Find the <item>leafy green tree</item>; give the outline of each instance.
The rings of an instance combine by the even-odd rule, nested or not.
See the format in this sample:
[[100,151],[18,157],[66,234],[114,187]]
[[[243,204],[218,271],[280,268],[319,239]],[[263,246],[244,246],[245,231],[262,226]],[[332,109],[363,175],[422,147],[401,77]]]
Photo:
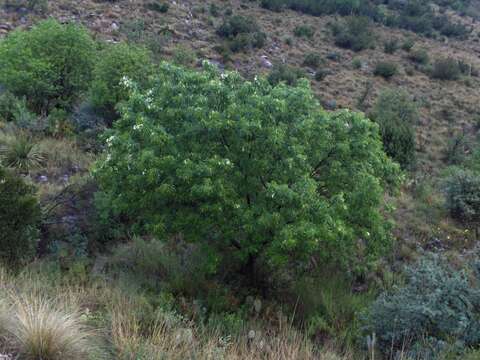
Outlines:
[[153,66],[151,55],[145,48],[123,43],[109,45],[101,51],[98,62],[95,65],[93,73],[94,79],[91,86],[90,93],[92,104],[106,116],[110,119],[118,117],[116,110],[116,105],[127,98],[127,92],[121,84],[122,79],[126,77],[140,84],[145,83],[152,72]]
[[78,25],[71,24],[63,25],[54,20],[46,20],[35,26],[29,31],[17,30],[13,32],[0,42],[0,83],[17,96],[25,96],[32,109],[39,113],[46,112],[53,107],[71,107],[80,94],[88,88],[95,59],[95,44],[86,29]]
[[26,185],[21,178],[0,167],[0,227],[2,231],[0,233],[0,259],[11,264],[18,263],[28,258],[34,254],[35,248],[35,241],[37,233],[37,227],[40,216],[40,210],[32,187]]
[[395,186],[400,178],[398,165],[390,161],[383,151],[377,125],[360,114],[346,111],[329,114],[322,110],[305,80],[293,87],[282,84],[273,87],[265,78],[245,82],[237,73],[220,74],[208,64],[202,72],[191,71],[164,63],[159,68],[158,79],[152,89],[145,92],[136,90],[134,83],[130,85],[131,98],[122,108],[122,116],[108,133],[105,158],[97,163],[94,173],[101,187],[96,200],[104,216],[117,215],[130,222],[137,232],[144,231],[162,238],[180,234],[185,240],[202,244],[212,256],[212,268],[221,261],[244,266],[244,271],[252,274],[259,257],[271,264],[284,265],[291,259],[298,265],[315,255],[319,261],[351,266],[378,256],[390,244],[388,226],[380,210],[383,200],[385,187]]
[[417,107],[408,94],[397,89],[390,89],[381,93],[370,115],[379,125],[385,151],[390,156],[405,168],[415,163],[415,146],[416,146],[414,125],[418,120],[419,115]]

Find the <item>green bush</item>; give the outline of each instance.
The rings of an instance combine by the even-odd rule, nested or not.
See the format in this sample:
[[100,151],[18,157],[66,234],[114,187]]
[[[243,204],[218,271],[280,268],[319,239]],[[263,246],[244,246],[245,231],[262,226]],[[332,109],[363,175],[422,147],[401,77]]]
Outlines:
[[[101,188],[96,200],[104,217],[120,214],[131,225],[133,232],[154,234],[161,240],[179,234],[188,242],[199,243],[210,255],[210,266],[215,269],[222,262],[254,279],[257,261],[280,266],[293,260],[300,265],[314,253],[318,261],[351,267],[375,258],[389,245],[389,227],[380,210],[384,199],[384,189],[398,183],[399,175],[398,166],[389,160],[383,151],[377,125],[371,122],[361,114],[345,111],[330,114],[321,109],[305,80],[296,87],[281,85],[273,87],[263,78],[245,82],[238,73],[221,73],[207,63],[203,72],[194,71],[164,63],[158,68],[158,80],[150,91],[134,91],[127,105],[122,108],[122,116],[107,134],[107,151],[103,160],[97,163],[94,174]],[[358,252],[358,242],[361,237],[364,251]]]
[[399,47],[398,40],[396,39],[390,39],[384,42],[384,52],[388,54],[393,54],[397,51]]
[[349,17],[346,21],[333,25],[333,33],[336,45],[345,48],[351,49],[357,52],[372,47],[375,41],[375,37],[370,25],[368,18],[362,17]]
[[380,76],[386,79],[390,79],[392,77],[397,74],[397,66],[395,63],[386,61],[381,61],[376,64],[374,71],[374,75],[379,76]]
[[312,26],[308,25],[299,25],[295,27],[294,31],[294,35],[297,37],[312,38],[315,32],[314,28]]
[[415,133],[413,125],[417,123],[419,116],[417,107],[412,101],[407,93],[397,90],[391,90],[383,91],[376,102],[370,115],[379,125],[385,152],[405,168],[411,165],[415,162]]
[[168,12],[169,8],[169,4],[168,3],[155,1],[156,2],[152,2],[147,5],[148,9],[152,10],[157,12],[164,13]]
[[402,49],[407,52],[410,52],[413,47],[415,44],[414,40],[410,38],[406,38],[402,44]]
[[410,60],[416,63],[424,65],[428,64],[429,60],[429,56],[427,51],[423,49],[416,49],[412,51],[411,51],[408,57],[409,57]]
[[107,45],[101,52],[93,72],[94,79],[90,89],[90,96],[92,104],[110,120],[117,118],[116,105],[127,98],[128,92],[122,82],[123,79],[127,78],[141,85],[145,84],[153,70],[153,66],[150,54],[145,48],[123,43]]
[[5,39],[0,42],[0,82],[11,92],[20,97],[25,97],[33,110],[39,113],[47,111],[53,107],[71,108],[82,92],[87,89],[91,79],[91,74],[95,60],[95,45],[86,29],[74,24],[63,25],[53,20],[46,20],[35,26],[30,31],[17,30],[9,34]]
[[285,82],[288,85],[296,85],[299,79],[306,76],[305,72],[301,69],[296,67],[281,63],[275,63],[271,71],[268,76],[268,80],[273,86],[281,82]]
[[431,73],[431,77],[435,79],[446,80],[457,80],[460,76],[460,68],[457,60],[450,58],[443,58],[437,59],[434,63],[433,68]]
[[478,222],[480,219],[480,176],[478,173],[468,169],[464,169],[454,168],[451,173],[447,178],[445,182],[445,186],[446,206],[452,216],[460,221],[471,222]]
[[480,344],[480,292],[478,288],[478,276],[471,282],[467,273],[454,270],[444,260],[436,258],[428,258],[415,265],[406,269],[406,285],[383,294],[374,302],[370,309],[366,322],[366,333],[375,333],[378,340],[378,346],[386,356],[394,356],[396,352],[402,350],[406,358],[419,359],[436,359],[447,347],[449,343],[455,343],[457,350],[461,351]]
[[13,264],[20,263],[31,258],[35,253],[35,249],[38,232],[37,228],[40,218],[40,210],[32,187],[26,185],[22,179],[12,174],[0,167],[0,227],[2,230],[0,233],[0,260]]
[[234,52],[245,50],[251,48],[260,48],[264,46],[266,41],[266,35],[260,28],[256,21],[251,17],[246,17],[237,15],[227,17],[217,30],[217,34],[222,37],[227,38],[230,44],[230,49]]
[[305,57],[303,64],[305,66],[311,67],[311,68],[315,69],[319,67],[322,62],[322,58],[321,58],[320,54],[316,53],[308,53]]

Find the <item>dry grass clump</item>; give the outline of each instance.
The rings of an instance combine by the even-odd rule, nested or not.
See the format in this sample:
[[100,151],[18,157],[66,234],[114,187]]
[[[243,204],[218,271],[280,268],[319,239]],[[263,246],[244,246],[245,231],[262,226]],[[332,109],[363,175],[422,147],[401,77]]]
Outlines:
[[[38,291],[40,284],[25,284],[20,280],[18,284],[2,270],[0,276],[1,284],[0,288],[3,298],[0,299],[0,349],[12,354],[15,358],[27,360],[84,360],[90,358],[91,354],[100,354],[95,338],[95,334],[85,325],[80,313],[73,305],[64,301],[68,296],[59,301],[43,295]],[[98,360],[102,357],[94,357]]]
[[92,334],[83,324],[77,313],[60,310],[52,302],[45,298],[14,296],[11,304],[8,308],[8,313],[4,315],[4,335],[10,349],[22,359],[29,360],[62,360],[66,359],[77,360],[86,359],[91,350],[91,342]]

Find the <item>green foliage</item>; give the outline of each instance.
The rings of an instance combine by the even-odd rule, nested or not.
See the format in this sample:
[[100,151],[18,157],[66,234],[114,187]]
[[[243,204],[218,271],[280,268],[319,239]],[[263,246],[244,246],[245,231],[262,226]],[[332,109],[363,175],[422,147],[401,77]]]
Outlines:
[[429,56],[427,51],[423,49],[416,49],[412,51],[411,51],[408,57],[409,57],[410,60],[416,63],[424,65],[428,64],[429,60]]
[[296,67],[281,63],[276,63],[268,76],[268,80],[273,86],[281,82],[284,82],[289,85],[297,85],[298,80],[305,77],[305,72],[301,69]]
[[175,247],[155,239],[147,240],[136,237],[129,243],[117,247],[109,261],[110,268],[113,272],[122,274],[131,277],[134,282],[145,289],[157,291],[161,290],[183,295],[196,296],[205,284],[205,279],[209,272],[208,265],[208,258],[200,251],[191,245],[179,244]]
[[461,221],[470,222],[478,222],[480,219],[480,177],[479,173],[469,169],[453,168],[446,180],[444,185],[446,200],[446,206],[452,216],[453,217]]
[[126,100],[127,92],[121,82],[126,78],[135,81],[140,85],[144,85],[153,69],[151,57],[149,52],[145,48],[124,43],[107,45],[102,51],[93,71],[94,79],[91,86],[90,92],[90,96],[92,104],[105,115],[111,119],[117,118],[116,107],[121,101]]
[[155,2],[152,2],[147,5],[148,9],[158,12],[163,13],[167,13],[169,9],[169,4],[165,2],[153,1]]
[[460,68],[457,60],[450,58],[442,58],[435,60],[431,74],[431,78],[442,80],[457,80],[460,76]]
[[419,116],[417,106],[413,103],[408,94],[397,89],[391,89],[381,93],[374,106],[371,116],[379,125],[385,151],[390,156],[405,168],[411,165],[415,162],[415,132],[413,125],[417,123]]
[[387,61],[381,61],[376,64],[374,71],[374,75],[379,76],[380,76],[386,79],[389,79],[398,73],[397,65],[395,63]]
[[[8,91],[3,91],[5,92],[0,92],[0,121],[9,122],[25,123],[23,114],[30,112],[27,108],[26,100],[24,98],[20,99]],[[32,116],[26,116],[32,119],[34,116],[30,114]]]
[[251,48],[260,48],[264,46],[266,39],[266,35],[260,28],[256,21],[251,17],[246,17],[237,15],[227,17],[217,30],[217,34],[222,37],[227,38],[230,44],[230,49],[234,52],[242,51]]
[[352,348],[361,333],[361,314],[374,299],[371,292],[352,293],[353,284],[344,275],[333,272],[323,274],[319,276],[315,275],[299,279],[295,283],[292,296],[295,300],[295,312],[306,325],[306,331],[309,336],[319,340],[333,342],[338,346]]
[[384,42],[384,52],[388,54],[393,54],[397,51],[399,47],[398,40],[394,38],[392,39],[390,39]]
[[436,258],[428,258],[415,265],[406,269],[406,285],[381,295],[371,307],[367,319],[366,331],[370,334],[374,332],[377,336],[379,348],[386,354],[393,356],[397,350],[403,350],[407,358],[420,359],[435,359],[447,346],[449,342],[456,342],[456,347],[461,349],[480,345],[480,324],[479,320],[480,298],[480,292],[478,288],[478,276],[472,283],[466,273],[452,269],[444,260]]
[[38,150],[36,145],[32,138],[24,134],[17,134],[16,136],[8,137],[4,140],[0,140],[0,162],[3,166],[14,169],[19,172],[27,174],[32,169],[40,167],[45,160],[44,155]]
[[264,79],[245,81],[236,73],[219,74],[215,68],[207,65],[203,72],[191,71],[165,63],[159,66],[157,83],[150,91],[140,92],[132,85],[130,101],[123,108],[121,117],[108,134],[106,157],[96,165],[95,175],[102,190],[96,197],[104,216],[119,215],[132,224],[132,231],[152,233],[162,240],[178,233],[188,242],[198,243],[211,254],[210,263],[213,268],[222,260],[230,265],[237,263],[249,269],[260,258],[271,264],[285,264],[293,258],[298,265],[315,253],[320,261],[337,263],[347,267],[376,257],[388,246],[390,237],[387,224],[380,211],[385,188],[399,183],[399,168],[387,158],[382,148],[377,126],[359,114],[346,111],[330,114],[323,111],[305,81],[294,87],[283,85],[273,87]]
[[315,53],[308,53],[305,57],[303,64],[305,66],[312,67],[310,68],[316,69],[322,64],[323,60],[320,55],[321,54]]
[[294,31],[294,35],[297,37],[302,37],[311,39],[313,36],[315,32],[314,28],[312,26],[308,25],[299,25],[295,27]]
[[336,45],[345,48],[351,49],[357,52],[372,47],[375,41],[375,37],[372,29],[371,29],[369,20],[365,17],[358,17],[352,16],[341,22],[334,24],[333,29],[333,33]]
[[196,58],[195,53],[191,50],[190,49],[185,47],[180,46],[175,49],[173,56],[173,59],[175,63],[180,64],[178,65],[190,66],[195,63]]
[[19,263],[32,257],[35,252],[35,244],[37,233],[37,228],[40,218],[40,210],[37,201],[35,197],[33,188],[25,184],[23,180],[0,167],[0,227],[2,230],[0,233],[0,259],[12,264]]
[[411,38],[406,38],[402,44],[402,49],[407,52],[410,52],[414,45],[415,45],[415,41]]
[[17,96],[25,97],[32,109],[39,113],[47,111],[55,106],[69,108],[73,105],[81,93],[88,87],[95,58],[95,48],[94,43],[86,29],[80,26],[72,24],[63,25],[53,20],[45,20],[28,31],[16,30],[0,42],[0,83]]

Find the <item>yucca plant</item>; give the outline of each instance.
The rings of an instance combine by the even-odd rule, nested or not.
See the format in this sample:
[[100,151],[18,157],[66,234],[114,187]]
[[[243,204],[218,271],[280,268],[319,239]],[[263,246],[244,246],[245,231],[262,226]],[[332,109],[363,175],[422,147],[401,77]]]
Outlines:
[[22,173],[28,173],[31,169],[40,167],[45,162],[45,155],[39,151],[37,146],[34,142],[32,138],[22,133],[21,135],[13,137],[7,137],[4,142],[0,146],[0,161],[3,166],[14,169]]

